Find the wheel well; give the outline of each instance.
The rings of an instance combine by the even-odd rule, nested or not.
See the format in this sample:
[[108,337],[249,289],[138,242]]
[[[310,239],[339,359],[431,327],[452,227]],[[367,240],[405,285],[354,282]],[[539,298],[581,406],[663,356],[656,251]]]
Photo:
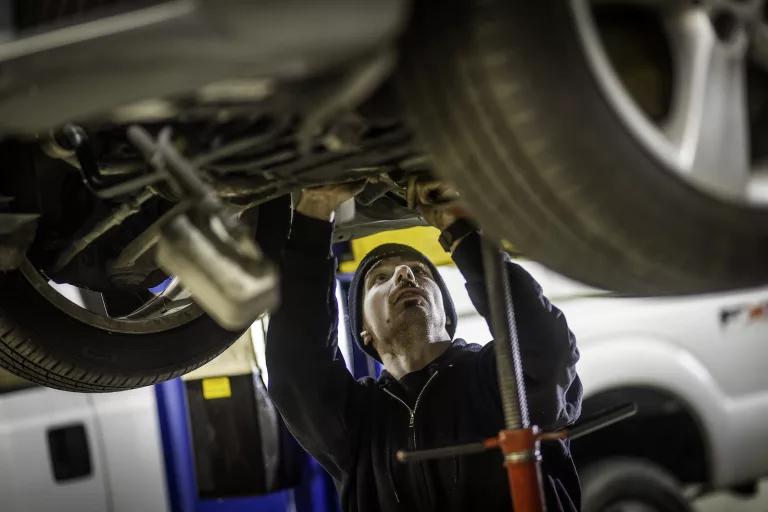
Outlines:
[[698,421],[685,402],[668,392],[644,387],[629,387],[604,392],[586,399],[582,409],[582,418],[587,418],[608,407],[631,401],[638,405],[638,413],[633,417],[572,442],[571,447],[574,460],[578,468],[582,469],[594,462],[614,457],[634,457],[652,461],[667,470],[683,483],[708,482],[710,474],[708,448],[705,434]]

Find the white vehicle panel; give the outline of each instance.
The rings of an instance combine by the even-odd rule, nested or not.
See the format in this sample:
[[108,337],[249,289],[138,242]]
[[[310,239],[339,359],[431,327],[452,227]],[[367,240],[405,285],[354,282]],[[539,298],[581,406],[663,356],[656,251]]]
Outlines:
[[[164,512],[169,510],[159,419],[154,388],[147,388],[111,394],[87,394],[69,393],[43,388],[33,388],[0,395],[0,511],[5,512],[54,512],[73,510],[80,512],[134,512],[139,511]],[[61,482],[55,481],[48,442],[48,430],[80,424],[85,427],[92,471],[88,476]]]
[[[102,512],[108,509],[108,498],[105,489],[104,472],[99,444],[96,440],[98,429],[94,419],[94,411],[86,395],[63,392],[41,388],[21,391],[3,396],[0,400],[0,491],[3,512],[40,512],[68,510],[77,510],[81,512]],[[83,423],[86,431],[91,458],[92,472],[88,477],[59,483],[54,480],[47,438],[49,429],[69,426]]]
[[[630,299],[626,298],[594,298],[559,301],[558,305],[564,312],[579,344],[582,359],[577,367],[584,386],[586,398],[603,391],[630,386],[647,386],[670,392],[689,405],[691,411],[704,428],[713,485],[720,486],[742,482],[768,475],[768,373],[764,369],[768,354],[768,315],[749,317],[749,311],[756,311],[768,298],[768,288],[744,292],[681,298]],[[723,321],[723,313],[738,311],[729,318]]]
[[99,420],[102,436],[105,443],[104,455],[112,506],[112,510],[121,512],[144,511],[162,512],[169,509],[163,453],[155,391],[152,386],[118,393],[89,395]]

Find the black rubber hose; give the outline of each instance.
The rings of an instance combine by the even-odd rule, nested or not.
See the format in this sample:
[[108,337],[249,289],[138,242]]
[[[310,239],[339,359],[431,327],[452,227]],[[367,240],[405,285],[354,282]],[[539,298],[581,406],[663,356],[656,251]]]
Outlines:
[[491,316],[491,326],[493,331],[497,366],[498,382],[506,427],[510,430],[530,427],[530,423],[520,350],[511,289],[507,271],[506,258],[493,243],[483,240],[483,262]]

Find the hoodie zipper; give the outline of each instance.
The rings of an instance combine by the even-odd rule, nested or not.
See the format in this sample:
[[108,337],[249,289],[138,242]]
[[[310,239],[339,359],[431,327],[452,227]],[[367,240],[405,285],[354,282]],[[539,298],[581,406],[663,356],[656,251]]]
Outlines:
[[[409,411],[409,427],[412,431],[413,439],[413,449],[416,450],[417,448],[415,425],[415,414],[421,399],[425,391],[431,382],[439,372],[435,371],[427,381],[417,397],[413,409],[410,408],[406,402],[386,388],[383,388],[384,392],[388,394],[403,405]],[[394,493],[399,503],[399,499],[391,472],[390,473],[390,482]]]
[[[409,424],[409,428],[414,428],[415,420],[415,414],[418,408],[419,403],[425,391],[431,382],[436,376],[438,373],[437,371],[431,375],[418,395],[413,410],[408,406],[406,402],[390,391],[384,387],[384,392],[388,394],[394,398],[399,402],[409,411],[410,417]],[[414,430],[414,449],[416,449],[415,428]]]
[[386,448],[387,470],[389,482],[398,504],[400,503],[399,497],[394,481],[392,468],[391,451],[391,439],[392,433],[391,431],[392,427],[390,423]]

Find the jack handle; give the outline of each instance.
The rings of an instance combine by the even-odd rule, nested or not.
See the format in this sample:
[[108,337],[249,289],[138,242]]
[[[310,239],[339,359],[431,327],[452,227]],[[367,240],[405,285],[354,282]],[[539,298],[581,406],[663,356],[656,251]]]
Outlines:
[[[535,441],[548,441],[562,439],[569,439],[574,440],[600,430],[635,415],[637,411],[637,405],[633,402],[628,402],[602,411],[588,418],[572,429],[565,429],[549,433],[539,433],[535,435]],[[396,456],[399,462],[415,462],[480,453],[491,448],[499,448],[501,444],[501,436],[467,444],[437,448],[412,451],[398,451]]]

